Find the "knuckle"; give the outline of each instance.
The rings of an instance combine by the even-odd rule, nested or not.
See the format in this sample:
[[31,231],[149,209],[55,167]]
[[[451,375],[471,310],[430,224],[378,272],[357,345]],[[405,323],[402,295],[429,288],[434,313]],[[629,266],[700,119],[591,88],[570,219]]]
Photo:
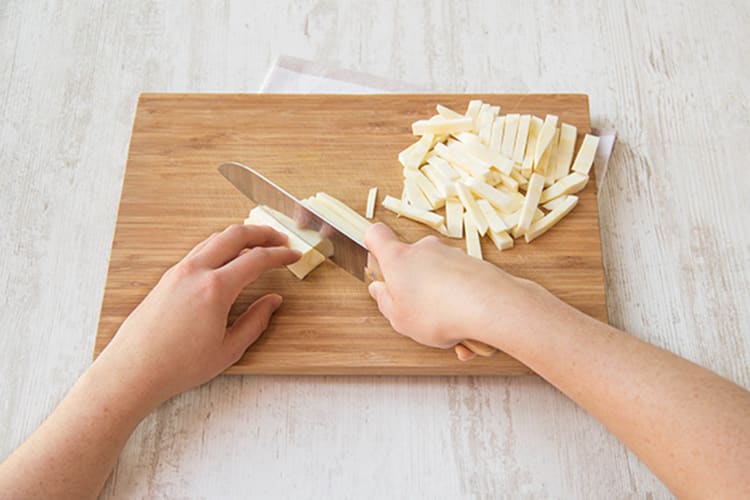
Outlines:
[[271,254],[270,250],[265,247],[254,247],[248,251],[252,260],[257,260],[264,261],[270,258]]
[[228,226],[225,231],[228,235],[233,236],[240,236],[245,233],[247,229],[245,225],[239,224],[233,224],[229,226]]
[[213,301],[222,295],[224,286],[223,282],[217,273],[210,272],[205,274],[201,279],[200,284],[198,288],[198,292],[201,297],[209,301]]

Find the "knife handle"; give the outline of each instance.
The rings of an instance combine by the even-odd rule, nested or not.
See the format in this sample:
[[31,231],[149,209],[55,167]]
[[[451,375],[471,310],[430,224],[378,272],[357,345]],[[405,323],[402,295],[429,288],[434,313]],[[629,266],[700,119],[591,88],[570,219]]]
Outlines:
[[[494,347],[479,341],[466,339],[457,344],[477,355],[484,357],[488,357],[493,355],[498,351]],[[385,281],[378,263],[375,257],[370,253],[368,253],[367,265],[365,268],[366,283],[369,284],[374,281]],[[459,350],[455,347],[456,353],[459,356]]]

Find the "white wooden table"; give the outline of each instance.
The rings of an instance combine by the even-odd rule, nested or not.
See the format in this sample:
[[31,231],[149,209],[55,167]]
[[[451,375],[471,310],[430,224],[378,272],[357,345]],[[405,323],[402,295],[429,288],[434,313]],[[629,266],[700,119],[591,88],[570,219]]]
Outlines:
[[[594,125],[615,125],[619,139],[602,191],[600,216],[611,322],[750,387],[750,172],[750,108],[750,7],[742,0],[700,9],[680,1],[575,3],[576,9],[547,2],[456,1],[364,2],[49,2],[16,0],[0,2],[0,426],[0,458],[5,457],[43,420],[90,361],[136,99],[141,91],[254,92],[277,54],[288,54],[408,82],[439,92],[513,92],[576,91],[590,94]],[[666,497],[665,487],[601,425],[539,378],[222,377],[202,388],[174,399],[145,420],[131,439],[103,495],[107,498],[291,498]]]

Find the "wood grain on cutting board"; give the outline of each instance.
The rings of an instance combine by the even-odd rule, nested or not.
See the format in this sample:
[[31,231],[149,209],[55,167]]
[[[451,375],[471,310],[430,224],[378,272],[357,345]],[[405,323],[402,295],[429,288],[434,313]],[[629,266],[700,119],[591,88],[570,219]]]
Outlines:
[[[234,160],[254,167],[299,198],[324,190],[363,213],[369,187],[379,186],[379,201],[386,194],[400,196],[403,180],[396,154],[415,140],[409,131],[412,121],[431,116],[438,102],[463,112],[469,99],[478,98],[502,106],[502,112],[557,114],[561,121],[578,126],[579,138],[590,129],[587,95],[352,95],[142,94],[137,106],[94,355],[98,355],[130,312],[156,283],[163,272],[209,234],[243,219],[253,205],[216,171],[220,163]],[[529,374],[527,367],[503,353],[461,364],[452,352],[425,347],[395,333],[378,311],[363,284],[328,261],[300,282],[285,269],[271,270],[241,295],[230,316],[230,321],[258,296],[279,291],[286,299],[266,332],[228,372],[240,374]],[[529,245],[518,239],[515,248],[500,254],[488,239],[482,240],[485,258],[514,274],[537,281],[570,304],[599,319],[607,321],[595,186],[593,180],[581,194],[578,207],[555,228]],[[388,224],[407,242],[435,232],[426,227],[395,215],[378,206],[375,218]],[[448,244],[463,247],[463,240],[445,240]]]

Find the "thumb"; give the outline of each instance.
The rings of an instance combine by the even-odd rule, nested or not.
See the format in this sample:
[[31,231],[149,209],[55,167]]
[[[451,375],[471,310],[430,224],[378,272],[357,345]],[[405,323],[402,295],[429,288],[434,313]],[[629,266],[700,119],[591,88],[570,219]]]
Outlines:
[[258,339],[268,326],[271,316],[279,307],[283,300],[281,296],[277,294],[269,294],[260,298],[250,305],[246,311],[236,319],[229,331],[226,342],[229,346],[230,351],[239,359],[248,347]]
[[369,251],[373,254],[380,263],[388,261],[390,255],[396,247],[402,244],[396,234],[385,224],[379,222],[370,226],[367,230],[365,236],[365,245]]
[[392,318],[393,302],[392,298],[384,282],[380,281],[374,281],[368,286],[368,290],[371,296],[376,300],[379,309],[383,316],[390,321]]

